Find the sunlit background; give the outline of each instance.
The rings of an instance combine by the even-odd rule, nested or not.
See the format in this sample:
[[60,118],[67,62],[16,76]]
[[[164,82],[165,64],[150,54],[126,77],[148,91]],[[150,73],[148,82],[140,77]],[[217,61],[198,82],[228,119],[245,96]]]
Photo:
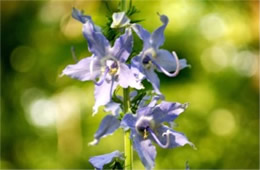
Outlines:
[[[141,11],[131,19],[146,19],[140,23],[151,32],[161,24],[156,13],[166,14],[169,18],[170,22],[165,31],[166,41],[163,47],[178,54],[179,58],[186,58],[192,67],[181,71],[177,78],[171,78],[161,75],[161,90],[169,101],[190,102],[189,107],[185,113],[176,120],[176,130],[185,133],[198,149],[194,150],[189,146],[167,150],[157,147],[156,169],[177,168],[184,169],[187,160],[191,168],[259,169],[259,33],[259,1],[191,1],[179,0],[143,1],[139,0],[132,3]],[[105,115],[101,108],[96,116],[92,117],[92,107],[94,103],[93,91],[94,87],[92,82],[82,82],[66,77],[58,77],[66,65],[74,63],[70,50],[73,45],[79,59],[90,55],[86,41],[82,35],[82,24],[71,18],[71,10],[74,6],[83,10],[92,17],[96,25],[105,26],[107,10],[103,1],[50,1],[1,1],[1,163],[1,168],[76,168],[87,169],[92,168],[88,161],[91,156],[108,153],[117,149],[123,152],[123,133],[121,129],[112,136],[105,138],[96,146],[89,147],[88,142],[92,141],[94,133],[97,129],[100,121]],[[144,169],[136,153],[134,154],[134,168]],[[107,1],[111,8],[116,11],[117,2]]]

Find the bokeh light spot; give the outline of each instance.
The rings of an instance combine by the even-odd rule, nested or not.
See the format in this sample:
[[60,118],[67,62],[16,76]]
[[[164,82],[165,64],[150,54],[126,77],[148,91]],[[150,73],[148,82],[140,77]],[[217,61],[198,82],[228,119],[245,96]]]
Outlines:
[[55,103],[53,101],[46,99],[38,99],[40,100],[36,100],[31,104],[30,109],[30,115],[31,123],[32,123],[37,126],[41,127],[45,127],[54,125],[55,123],[56,118],[57,110]]
[[205,71],[212,72],[218,72],[220,71],[227,66],[229,61],[228,62],[228,57],[226,52],[222,47],[214,46],[212,48],[208,48],[204,50],[201,56],[201,60],[202,66],[207,70]]
[[239,74],[243,76],[247,76],[250,77],[254,75],[257,71],[258,62],[257,61],[256,55],[249,51],[243,51],[234,56],[233,63],[232,63],[234,68],[237,72]]
[[223,109],[219,109],[214,111],[213,111],[209,119],[210,128],[213,133],[220,136],[225,136],[230,135],[234,132],[236,127],[236,123],[235,119],[233,115],[229,110]]
[[46,5],[44,5],[41,9],[39,13],[39,18],[40,18],[42,22],[46,23],[50,23],[57,22],[60,20],[61,16],[63,16],[65,12],[65,9],[63,5],[61,4],[50,3],[46,3]]
[[200,26],[201,32],[204,37],[209,40],[213,40],[220,37],[224,35],[226,31],[226,25],[223,19],[217,14],[210,14],[203,17],[200,22]]

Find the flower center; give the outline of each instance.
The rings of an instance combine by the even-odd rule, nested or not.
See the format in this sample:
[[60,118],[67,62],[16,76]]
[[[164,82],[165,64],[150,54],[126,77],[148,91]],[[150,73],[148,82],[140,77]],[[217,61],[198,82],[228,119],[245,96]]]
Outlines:
[[154,125],[152,118],[153,117],[141,117],[136,123],[135,128],[136,126],[136,131],[142,136],[143,136],[145,140],[148,136],[148,133],[153,126],[154,126],[153,123]]
[[109,59],[105,62],[107,63],[105,64],[108,69],[109,69],[109,73],[110,75],[114,75],[118,73],[119,69],[119,67],[118,62],[114,60]]
[[146,69],[149,69],[153,66],[152,59],[155,59],[157,56],[156,51],[152,48],[147,49],[144,53],[144,56],[142,62],[142,63]]
[[145,68],[147,69],[151,68],[152,64],[151,58],[147,55],[143,58],[142,62]]

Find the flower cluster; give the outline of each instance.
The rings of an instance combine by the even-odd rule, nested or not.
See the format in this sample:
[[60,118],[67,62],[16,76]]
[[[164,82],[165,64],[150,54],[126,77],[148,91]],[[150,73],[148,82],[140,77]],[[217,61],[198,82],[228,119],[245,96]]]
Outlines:
[[[111,134],[120,127],[126,131],[130,131],[130,139],[144,166],[148,169],[152,169],[155,164],[156,151],[154,143],[163,148],[173,148],[187,144],[194,146],[187,139],[184,134],[174,131],[171,126],[174,120],[187,108],[187,104],[182,104],[175,102],[166,102],[160,91],[160,81],[157,75],[158,71],[170,77],[174,77],[178,74],[180,70],[188,66],[185,59],[178,59],[177,54],[160,48],[163,44],[165,40],[164,31],[169,21],[167,16],[158,14],[162,25],[151,33],[144,29],[141,25],[131,21],[125,12],[121,12],[113,13],[111,19],[112,21],[109,29],[113,30],[119,34],[114,39],[110,40],[102,33],[102,29],[94,23],[91,17],[84,14],[83,12],[73,8],[72,17],[83,24],[83,34],[87,41],[88,49],[92,55],[81,60],[73,65],[69,65],[63,70],[63,74],[81,81],[93,81],[95,85],[95,104],[93,108],[93,114],[97,114],[99,106],[105,106],[105,111],[112,113],[104,117],[99,127],[94,136],[94,140],[88,145],[97,145],[101,138]],[[122,162],[125,158],[122,153],[117,150],[111,153],[93,157],[88,161],[97,169],[103,169],[105,166],[110,165],[118,168],[123,167]],[[143,44],[142,50],[136,55],[133,54],[134,44],[133,34],[135,34],[142,40]],[[120,88],[128,91],[128,96],[120,96],[118,92]],[[148,90],[143,84],[146,80],[153,86],[153,90]],[[124,105],[125,101],[129,103],[129,107]]]

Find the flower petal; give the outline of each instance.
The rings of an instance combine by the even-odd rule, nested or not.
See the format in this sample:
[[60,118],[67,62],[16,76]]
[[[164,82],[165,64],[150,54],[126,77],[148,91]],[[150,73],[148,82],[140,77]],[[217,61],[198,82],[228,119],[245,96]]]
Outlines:
[[119,61],[124,62],[127,60],[131,52],[133,44],[133,39],[131,29],[126,29],[125,33],[118,38],[116,40],[112,49],[111,50],[111,55],[119,60]]
[[100,75],[100,71],[101,67],[98,59],[96,58],[92,56],[93,57],[88,57],[81,60],[76,64],[72,65],[69,65],[64,69],[62,74],[82,81],[93,80],[94,80]]
[[[161,143],[166,144],[168,139],[169,139],[169,140],[169,144],[167,148],[174,148],[179,146],[183,146],[187,144],[191,145],[194,149],[195,148],[194,144],[189,141],[188,140],[186,136],[183,133],[177,132],[164,125],[162,125],[156,129],[158,139],[159,139]],[[169,138],[168,138],[168,134],[169,136]]]
[[150,40],[150,44],[156,49],[160,47],[164,43],[165,39],[164,35],[164,31],[168,23],[168,17],[164,15],[160,15],[160,19],[163,24],[162,26],[161,26],[152,33]]
[[149,45],[150,33],[146,30],[140,25],[138,24],[132,24],[132,27],[133,29],[141,40],[143,40],[143,47],[144,45],[143,49],[147,49]]
[[136,24],[132,24],[132,26],[133,30],[134,30],[141,40],[146,41],[150,38],[150,33],[141,26],[142,25]]
[[83,26],[83,34],[86,39],[87,39],[89,51],[93,53],[95,56],[100,57],[104,57],[107,55],[109,48],[110,50],[110,46],[109,42],[102,33],[96,30],[95,29],[93,22],[89,21],[87,21]]
[[120,158],[118,159],[124,160],[123,153],[122,153],[118,151],[114,151],[114,152],[107,154],[96,156],[90,158],[89,161],[94,167],[95,168],[99,170],[102,170],[104,166],[105,165],[111,163],[112,163],[112,161],[116,158]]
[[183,69],[187,67],[191,67],[191,65],[187,64],[187,60],[185,59],[180,59],[179,61],[180,65],[180,69]]
[[156,62],[157,63],[169,72],[175,71],[176,69],[176,61],[173,55],[173,54],[166,50],[162,49],[161,49],[157,51],[157,57],[154,59]]
[[111,25],[111,28],[121,28],[126,26],[130,24],[130,19],[126,16],[125,12],[116,12],[118,13],[113,13],[112,17],[113,21]]
[[96,84],[94,93],[95,97],[95,104],[93,108],[93,115],[95,115],[97,113],[99,105],[100,106],[105,105],[109,103],[111,101],[112,95],[114,91],[117,86],[117,82],[112,79],[113,80],[109,80],[111,81],[106,80],[99,86],[97,85]]
[[73,7],[72,12],[72,17],[77,20],[83,23],[83,25],[86,21],[91,20],[91,16],[85,15],[84,16],[84,11],[81,11]]
[[137,115],[138,117],[150,115],[152,112],[153,108],[151,107],[143,107],[139,108],[136,112],[137,112]]
[[119,128],[120,124],[120,122],[115,116],[111,115],[107,115],[102,121],[99,127],[94,136],[94,138],[95,138],[93,142],[89,143],[89,145],[94,145],[98,144],[98,143],[100,139],[112,134],[113,132]]
[[173,103],[171,102],[162,101],[150,114],[153,116],[153,120],[158,124],[165,122],[169,122],[169,123],[173,121],[187,108],[188,104]]
[[160,81],[157,75],[152,68],[150,69],[144,69],[144,74],[149,82],[151,83],[154,89],[157,94],[161,94],[160,89],[159,91],[160,87]]
[[[171,53],[169,51],[162,49],[161,49],[157,51],[157,57],[153,60],[167,71],[170,72],[171,72],[175,71],[177,66],[176,61],[177,61],[176,59],[178,58],[176,53],[175,52]],[[182,69],[189,66],[187,63],[186,59],[182,59],[178,60],[179,62],[179,69]]]
[[118,80],[121,87],[126,88],[130,86],[131,87],[138,89],[142,89],[143,87],[139,80],[136,77],[132,72],[130,68],[125,64],[124,63],[120,63],[119,68],[120,66],[119,71],[119,80]]
[[120,125],[125,131],[129,129],[129,128],[133,131],[135,131],[135,126],[137,118],[132,114],[126,114],[123,118]]
[[136,135],[134,135],[133,138],[133,146],[136,151],[137,151],[138,155],[146,169],[150,170],[151,169],[154,167],[156,154],[156,150],[155,145],[154,147],[149,139],[144,140],[142,136]]
[[131,69],[136,78],[141,82],[144,78],[145,77],[143,73],[144,73],[143,64],[142,66],[141,57],[139,56],[134,56],[136,57],[132,58],[131,63]]
[[163,95],[159,94],[150,94],[152,95],[148,95],[144,96],[139,105],[139,108],[144,107],[154,107],[157,103],[159,100],[163,100],[165,97]]

